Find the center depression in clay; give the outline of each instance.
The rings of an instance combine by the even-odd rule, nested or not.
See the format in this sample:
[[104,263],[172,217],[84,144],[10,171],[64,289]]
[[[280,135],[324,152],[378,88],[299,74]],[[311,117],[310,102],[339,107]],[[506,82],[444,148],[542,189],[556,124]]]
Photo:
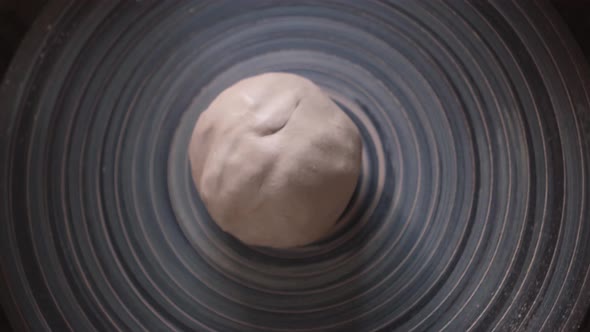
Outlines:
[[351,120],[321,89],[308,79],[288,73],[268,73],[241,80],[218,95],[198,119],[188,148],[193,181],[210,215],[220,228],[248,245],[284,248],[303,246],[317,241],[330,234],[351,197],[360,174],[362,149],[359,131]]

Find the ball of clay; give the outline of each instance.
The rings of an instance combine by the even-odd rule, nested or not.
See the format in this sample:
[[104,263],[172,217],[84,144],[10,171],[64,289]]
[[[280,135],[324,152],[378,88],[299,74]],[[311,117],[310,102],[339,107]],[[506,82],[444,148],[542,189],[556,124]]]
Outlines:
[[362,152],[360,135],[354,123],[320,88],[306,78],[286,73],[267,73],[239,81],[221,93],[199,117],[191,138],[189,154],[193,179],[201,198],[214,221],[224,230],[248,245],[284,248],[303,246],[323,238],[331,232],[352,195],[360,173]]

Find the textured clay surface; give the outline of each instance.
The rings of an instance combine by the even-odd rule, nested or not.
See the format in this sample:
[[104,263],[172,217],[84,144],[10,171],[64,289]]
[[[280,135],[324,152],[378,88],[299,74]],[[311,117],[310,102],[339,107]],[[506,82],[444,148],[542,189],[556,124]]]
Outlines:
[[193,179],[210,215],[222,229],[249,245],[285,248],[305,245],[320,239],[328,234],[345,208],[355,188],[360,171],[362,151],[360,135],[352,120],[317,86],[308,79],[288,73],[267,73],[240,81],[221,93],[199,117],[191,138],[189,153]]

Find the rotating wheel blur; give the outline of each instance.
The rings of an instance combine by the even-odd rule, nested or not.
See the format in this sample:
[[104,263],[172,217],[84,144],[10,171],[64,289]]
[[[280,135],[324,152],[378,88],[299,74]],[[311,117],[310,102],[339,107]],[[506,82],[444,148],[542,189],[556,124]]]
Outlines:
[[[542,330],[575,329],[589,305],[590,230],[589,211],[590,104],[588,94],[588,69],[563,26],[549,6],[513,0],[488,3],[394,1],[363,3],[356,1],[210,2],[176,1],[114,2],[56,1],[46,8],[18,52],[0,91],[0,211],[4,304],[18,329],[91,331],[138,330],[303,331]],[[219,230],[208,216],[190,180],[186,150],[192,127],[200,112],[221,91],[242,78],[269,71],[284,71],[306,76],[322,87],[354,119],[364,139],[363,174],[345,217],[346,226],[322,243],[297,250],[273,251],[246,247]]]

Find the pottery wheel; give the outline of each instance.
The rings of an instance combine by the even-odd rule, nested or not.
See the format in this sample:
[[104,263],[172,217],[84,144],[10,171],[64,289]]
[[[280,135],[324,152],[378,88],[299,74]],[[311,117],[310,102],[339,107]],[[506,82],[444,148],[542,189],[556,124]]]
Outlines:
[[[213,1],[56,1],[46,8],[21,46],[0,91],[0,193],[2,301],[17,330],[94,331],[394,331],[576,330],[590,302],[590,179],[590,102],[587,64],[552,7],[540,1],[394,1],[390,2],[330,1]],[[357,125],[363,140],[362,173],[340,229],[322,242],[294,250],[272,250],[248,247],[222,232],[207,214],[192,183],[186,151],[194,122],[215,96],[238,80],[265,72],[289,72],[306,77],[322,88]]]

